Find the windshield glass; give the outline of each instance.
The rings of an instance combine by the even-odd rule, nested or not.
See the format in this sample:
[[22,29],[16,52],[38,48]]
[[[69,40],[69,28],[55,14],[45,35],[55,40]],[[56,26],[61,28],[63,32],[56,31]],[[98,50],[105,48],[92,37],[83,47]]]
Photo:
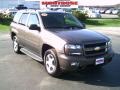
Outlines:
[[82,29],[82,25],[72,14],[66,13],[55,13],[51,12],[53,13],[40,13],[43,23],[45,28],[70,28],[75,29],[73,28],[78,28]]

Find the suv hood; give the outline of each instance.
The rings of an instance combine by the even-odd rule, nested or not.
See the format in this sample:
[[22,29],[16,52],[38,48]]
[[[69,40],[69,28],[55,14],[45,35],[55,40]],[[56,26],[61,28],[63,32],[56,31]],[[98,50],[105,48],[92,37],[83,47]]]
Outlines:
[[72,43],[78,44],[82,43],[97,42],[104,42],[109,41],[109,38],[95,31],[90,30],[86,29],[81,29],[83,30],[71,30],[67,31],[69,30],[65,30],[55,31],[54,33],[61,38],[66,41],[68,42],[66,43],[71,43],[74,44]]

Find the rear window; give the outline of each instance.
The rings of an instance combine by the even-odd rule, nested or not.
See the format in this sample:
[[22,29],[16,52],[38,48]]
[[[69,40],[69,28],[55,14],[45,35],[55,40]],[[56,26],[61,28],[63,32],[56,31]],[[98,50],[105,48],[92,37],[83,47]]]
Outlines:
[[22,14],[21,12],[17,12],[15,16],[14,17],[13,22],[18,23],[20,18]]

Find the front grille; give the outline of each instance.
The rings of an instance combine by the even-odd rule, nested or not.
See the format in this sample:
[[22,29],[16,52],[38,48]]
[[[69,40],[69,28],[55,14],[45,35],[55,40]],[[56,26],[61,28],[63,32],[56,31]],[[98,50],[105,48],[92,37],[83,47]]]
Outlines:
[[106,44],[106,42],[101,42],[103,43],[96,43],[88,44],[84,44],[84,55],[87,56],[97,56],[104,55],[106,52],[106,47],[107,49]]

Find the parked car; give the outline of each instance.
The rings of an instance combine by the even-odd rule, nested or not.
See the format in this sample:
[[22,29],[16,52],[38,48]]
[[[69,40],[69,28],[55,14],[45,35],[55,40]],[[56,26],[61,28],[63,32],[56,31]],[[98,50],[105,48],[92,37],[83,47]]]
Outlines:
[[100,12],[101,14],[105,14],[106,9],[105,11],[105,9],[101,9]]
[[116,14],[114,15],[118,14],[119,10],[117,9],[113,9],[112,12],[112,14]]
[[28,8],[22,4],[20,4],[15,8],[19,10],[26,9]]
[[105,11],[105,14],[112,14],[112,9],[109,9]]
[[10,29],[11,34],[11,38],[13,42],[13,48],[15,53],[19,53],[22,52],[39,61],[44,63],[45,68],[48,74],[52,75],[53,76],[59,76],[62,72],[67,71],[74,71],[80,69],[81,67],[85,67],[91,65],[95,67],[101,67],[111,61],[114,54],[111,47],[111,42],[109,38],[97,32],[90,30],[84,28],[86,27],[83,27],[82,23],[80,23],[78,19],[73,16],[72,14],[63,12],[47,11],[41,11],[37,10],[33,11],[28,10],[23,10],[18,12],[17,12],[10,26],[11,30]]
[[5,12],[5,14],[10,14],[8,15],[14,16],[17,12],[19,10],[15,9],[7,9]]
[[118,14],[117,14],[120,19],[120,9],[117,10],[119,10]]
[[101,14],[98,12],[92,11],[88,11],[88,17],[93,18],[101,18]]
[[64,11],[68,13],[72,13],[72,9],[66,8],[64,8]]

